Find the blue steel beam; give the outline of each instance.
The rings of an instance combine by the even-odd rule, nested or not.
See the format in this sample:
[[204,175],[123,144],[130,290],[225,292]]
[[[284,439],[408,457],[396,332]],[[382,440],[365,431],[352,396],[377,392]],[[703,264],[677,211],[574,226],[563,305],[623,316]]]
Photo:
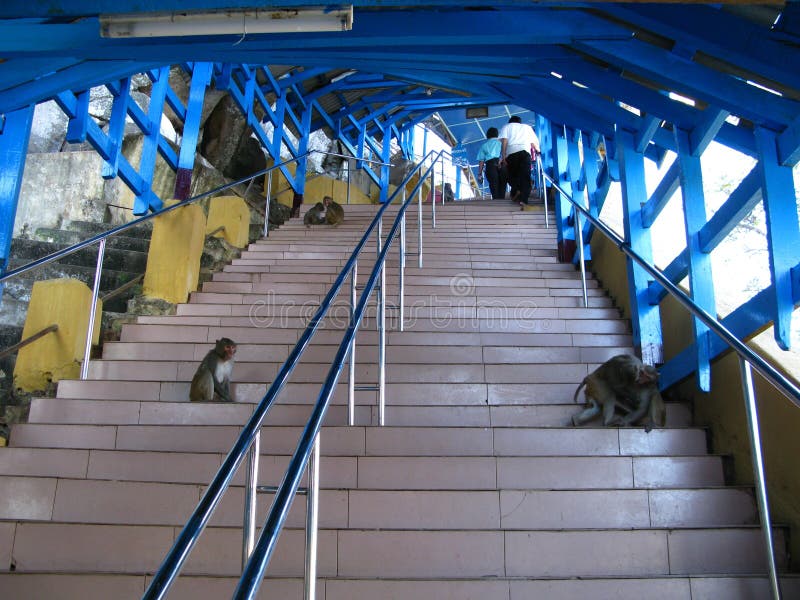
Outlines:
[[[170,71],[169,67],[164,67],[155,73],[151,74],[152,86],[147,118],[149,126],[145,132],[144,136],[139,168],[139,172],[144,181],[149,182],[151,187],[155,169],[157,154],[165,142],[160,134],[160,126],[169,84],[169,77]],[[134,201],[140,213],[145,213],[146,200],[138,194]],[[172,169],[177,169],[177,155],[174,165],[170,165]]]
[[642,223],[643,227],[650,228],[679,186],[680,168],[678,161],[674,161],[670,167],[664,174],[656,188],[651,195],[647,202],[642,208]]
[[[568,196],[573,194],[572,186],[569,174],[569,142],[564,125],[552,125],[550,134],[552,157],[552,176]],[[563,262],[571,262],[572,255],[574,250],[574,231],[569,224],[569,219],[572,207],[568,200],[558,193],[555,200],[555,222],[557,238],[558,261]]]
[[690,149],[692,156],[701,156],[708,146],[714,140],[721,129],[730,113],[724,110],[708,107],[703,113],[702,122],[691,130],[689,135]]
[[[652,264],[652,249],[649,231],[642,226],[641,207],[647,197],[644,172],[644,155],[635,151],[633,134],[623,131],[617,133],[616,141],[619,153],[625,240],[632,250]],[[647,273],[628,257],[627,262],[628,283],[634,344],[644,363],[652,365],[663,363],[663,346],[659,310],[658,306],[651,305],[649,301]]]
[[[710,314],[717,314],[712,271],[711,256],[701,250],[699,233],[706,224],[706,214],[700,157],[694,154],[689,133],[677,128],[674,132],[678,151],[676,162],[680,167],[680,180],[683,203],[684,221],[689,262],[689,280],[691,297],[698,306]],[[702,321],[695,317],[693,323],[696,353],[697,384],[700,391],[709,392],[711,388],[710,347],[710,337],[709,328]]]
[[65,90],[74,89],[84,90],[111,82],[138,72],[143,72],[161,65],[151,62],[145,63],[133,61],[94,61],[81,63],[44,76],[36,80],[29,80],[9,88],[4,88],[0,93],[0,113],[7,112],[52,98]]
[[130,101],[130,90],[131,80],[130,76],[115,82],[114,86],[107,86],[114,97],[108,127],[108,136],[111,142],[109,158],[104,163],[101,174],[104,179],[114,179],[117,175],[122,145],[124,139],[125,127]]
[[[773,307],[775,294],[773,286],[769,286],[747,301],[721,320],[722,325],[741,340],[747,340],[761,332],[769,325]],[[660,369],[660,385],[666,388],[686,378],[694,372],[696,351],[692,343],[676,355]],[[710,346],[711,361],[730,350],[730,346],[717,336],[712,336]],[[793,302],[795,307],[800,306],[800,286],[795,286],[793,293]],[[790,270],[795,274],[800,273],[800,263]]]
[[738,69],[744,69],[800,90],[800,77],[795,66],[800,63],[800,53],[796,47],[782,42],[777,36],[744,19],[739,18],[717,6],[681,5],[678,11],[675,6],[642,3],[635,5],[609,5],[603,9],[626,22],[641,26],[722,60]]
[[621,41],[606,40],[602,42],[587,41],[575,44],[577,48],[582,48],[608,62],[641,74],[653,80],[661,82],[680,94],[722,107],[739,116],[747,118],[757,124],[780,130],[795,119],[800,111],[800,106],[795,102],[758,89],[740,80],[693,62],[683,60],[675,55],[654,46],[637,40]]
[[[2,128],[0,132],[0,274],[4,274],[7,268],[19,195],[33,116],[34,106],[1,115]],[[4,284],[0,284],[0,302],[1,304]]]
[[725,203],[720,207],[700,233],[700,246],[702,251],[710,252],[719,245],[722,241],[753,209],[762,200],[761,179],[758,167],[754,167],[742,180],[736,189],[732,191]]
[[[422,19],[417,11],[388,8],[380,11],[358,11],[355,17],[359,25],[344,34],[337,32],[303,33],[301,46],[295,33],[248,34],[240,40],[238,35],[150,38],[142,45],[149,55],[161,53],[161,60],[170,61],[165,52],[171,52],[175,57],[175,47],[201,44],[199,49],[205,57],[220,60],[227,53],[260,52],[294,48],[319,49],[342,47],[369,49],[376,46],[402,48],[410,48],[464,45],[472,47],[501,47],[513,41],[540,44],[568,44],[578,40],[602,40],[629,39],[632,34],[630,30],[581,11],[571,11],[569,20],[564,18],[564,12],[554,8],[487,10],[478,13],[471,11],[426,11]],[[78,57],[89,58],[115,57],[131,47],[140,45],[138,40],[132,38],[118,39],[101,38],[99,20],[92,15],[66,25],[58,23],[62,31],[60,36],[53,36],[51,51],[70,53]],[[35,40],[20,39],[10,49],[0,41],[0,52],[36,52]],[[66,26],[78,30],[88,32],[94,27],[94,34],[69,35],[63,31]],[[481,36],[473,34],[477,16],[480,20]],[[324,56],[320,55],[317,64],[325,64]],[[263,58],[245,62],[263,63]],[[179,51],[176,56],[181,56],[187,50]],[[230,41],[237,42],[234,48]]]
[[[213,69],[212,63],[198,62],[193,65],[186,116],[178,159],[174,196],[177,200],[183,200],[189,197],[191,189],[191,180],[200,132],[202,112],[207,87],[211,82],[211,77]],[[144,214],[141,206],[134,210],[135,215]]]
[[770,273],[774,292],[771,309],[775,340],[782,349],[787,350],[791,347],[791,323],[794,306],[791,271],[797,264],[800,259],[800,227],[798,223],[797,204],[791,167],[781,166],[778,159],[776,138],[773,133],[761,128],[756,128],[755,134],[760,156],[758,167],[762,185],[764,207],[766,218]]
[[[316,101],[312,101],[312,106],[325,121],[334,133],[335,139],[339,140],[351,155],[355,158],[359,158],[363,156],[360,152],[363,152],[363,149],[359,149],[347,135],[342,132],[340,125],[329,116]],[[373,182],[377,185],[380,180],[379,176],[375,173],[369,165],[359,161],[356,167],[364,170]]]
[[[120,178],[131,190],[137,198],[142,198],[145,204],[155,211],[162,207],[162,200],[152,192],[149,181],[145,181],[123,155],[118,158],[118,173]],[[109,138],[92,119],[86,119],[86,139],[104,160],[108,160],[112,155],[112,142]],[[80,102],[72,92],[62,92],[54,99],[68,118],[73,119],[86,107]]]
[[794,167],[800,160],[800,117],[798,117],[781,133],[778,139],[778,148],[780,165]]

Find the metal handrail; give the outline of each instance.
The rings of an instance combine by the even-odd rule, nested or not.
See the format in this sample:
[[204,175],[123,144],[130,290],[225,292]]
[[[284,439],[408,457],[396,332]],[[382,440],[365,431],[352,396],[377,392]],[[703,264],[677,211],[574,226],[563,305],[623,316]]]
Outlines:
[[57,324],[52,324],[23,340],[1,351],[0,352],[0,359],[4,358],[9,355],[50,333],[57,332],[59,328]]
[[[414,193],[420,189],[424,179],[420,178],[411,195],[401,206],[361,296],[353,318],[343,337],[322,388],[277,492],[257,543],[243,573],[233,597],[237,599],[255,598],[272,554],[276,548],[278,537],[287,517],[291,503],[309,459],[316,445],[317,437],[336,385],[355,338],[370,296],[377,286],[378,279],[385,272],[384,265],[393,241],[400,230],[402,219],[413,198]],[[404,186],[399,186],[376,215],[377,220]],[[355,259],[355,253],[344,267],[343,274]],[[421,169],[419,164],[409,175]],[[361,242],[362,244],[370,232],[372,225]],[[434,169],[435,162],[427,170]],[[337,283],[343,280],[341,273]]]
[[[383,214],[390,205],[390,201],[382,204],[349,258],[278,372],[266,393],[257,405],[206,491],[156,573],[142,598],[148,600],[163,598],[204,529],[242,462],[255,441],[266,416],[288,379],[350,272],[354,269],[358,257],[382,219]],[[299,485],[299,479],[311,453],[311,446],[304,455],[301,466],[297,467],[296,452],[289,467],[292,473],[299,469],[292,479],[291,494],[287,495],[286,477],[281,485],[273,503],[272,515],[276,507],[283,507],[273,542],[273,547],[288,512],[288,506]],[[374,270],[359,304],[362,314],[368,298],[375,285],[376,273]],[[350,336],[343,356],[337,355],[338,368],[335,373],[337,378],[354,336]],[[313,420],[315,415],[323,416],[328,402],[320,409],[318,401],[309,423]],[[253,557],[261,545],[264,536],[263,531],[260,540],[249,560],[248,565],[253,564]],[[391,242],[391,237],[380,254],[384,259]],[[421,164],[409,173],[409,177],[423,168]],[[309,429],[308,423],[302,435],[304,440]],[[407,207],[408,201],[398,214],[402,214]],[[317,431],[322,418],[317,421]],[[354,326],[351,322],[348,334]],[[420,178],[419,187],[424,178]],[[360,315],[356,324],[360,323]],[[399,187],[393,195],[398,193]]]
[[[770,513],[768,503],[765,473],[757,409],[751,371],[752,366],[796,406],[800,407],[800,388],[750,348],[710,314],[699,306],[665,275],[661,271],[637,254],[628,243],[576,201],[549,176],[543,175],[557,191],[572,204],[576,211],[576,216],[580,213],[598,230],[616,244],[619,249],[659,282],[679,303],[721,338],[737,353],[740,363],[743,393],[748,424],[757,500],[768,565],[768,573],[772,598],[779,600],[781,596],[772,538]],[[577,242],[582,249],[583,243],[581,230],[577,229]],[[585,270],[581,271],[585,291]],[[580,219],[576,219],[576,228],[580,228]],[[584,258],[581,251],[581,263]]]
[[157,211],[93,236],[66,248],[57,251],[0,275],[0,283],[26,272],[64,257],[96,243],[139,225],[152,219],[236,186],[298,160],[314,152],[320,152],[315,149],[302,155],[272,166],[243,178],[202,193]]
[[[202,193],[155,212],[121,225],[38,259],[10,271],[0,274],[0,284],[18,275],[30,271],[98,243],[98,248],[89,319],[84,347],[84,358],[81,365],[80,380],[88,378],[89,361],[94,333],[94,327],[102,268],[107,239],[142,223],[246,182],[251,182],[265,173],[269,179],[266,192],[264,231],[265,237],[269,235],[269,214],[271,195],[271,179],[273,171],[290,163],[298,161],[313,153],[319,153],[355,159],[390,167],[391,164],[365,158],[359,159],[346,155],[314,149],[235,181]],[[350,192],[350,183],[348,170],[348,204]]]

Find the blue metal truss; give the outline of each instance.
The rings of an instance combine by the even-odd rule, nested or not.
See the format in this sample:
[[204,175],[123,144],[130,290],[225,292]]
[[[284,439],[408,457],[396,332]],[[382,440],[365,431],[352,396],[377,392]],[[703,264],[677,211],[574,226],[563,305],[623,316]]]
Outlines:
[[[612,182],[619,181],[623,189],[626,242],[643,255],[650,254],[650,233],[670,198],[679,190],[684,204],[686,247],[664,271],[673,283],[689,277],[695,301],[711,312],[715,307],[709,255],[760,201],[766,212],[771,285],[725,318],[726,325],[743,338],[774,322],[777,342],[788,348],[792,313],[800,297],[800,236],[791,168],[800,160],[800,55],[795,7],[787,7],[772,29],[714,5],[676,5],[626,3],[538,4],[517,0],[490,7],[481,1],[414,0],[357,1],[354,30],[304,35],[291,34],[112,40],[98,36],[98,13],[237,8],[234,0],[99,0],[89,9],[79,0],[55,0],[47,4],[7,0],[0,9],[0,112],[5,114],[0,141],[0,258],[5,257],[22,169],[21,142],[34,103],[54,98],[70,118],[68,140],[88,142],[104,158],[102,177],[118,177],[134,191],[136,214],[159,209],[162,201],[150,189],[158,155],[177,173],[175,197],[189,194],[203,100],[208,89],[228,90],[265,151],[278,162],[283,148],[300,161],[295,172],[281,171],[296,193],[303,194],[309,134],[323,127],[354,157],[389,161],[393,139],[406,157],[413,156],[415,126],[438,112],[472,164],[489,126],[502,126],[513,111],[536,123],[545,170],[594,214],[600,213]],[[758,163],[710,219],[705,213],[699,158],[713,140],[757,159]],[[650,363],[663,359],[658,306],[665,292],[631,264],[628,270],[635,344]],[[723,347],[696,322],[696,342],[663,367],[662,379],[666,386],[695,371],[704,390],[708,383],[708,364]],[[555,206],[560,256],[574,260],[575,220],[569,204],[559,199]],[[109,131],[102,131],[88,113],[88,89],[104,84],[114,96]],[[131,119],[144,135],[142,159],[135,167],[120,152],[126,119]],[[678,155],[649,197],[644,186],[643,161],[664,161],[668,150]],[[149,108],[144,112],[129,96],[130,76],[146,72],[153,83]],[[160,136],[160,121],[167,105],[183,123],[181,146],[176,149]],[[167,64],[181,64],[192,79],[186,104],[169,85]],[[356,161],[374,183],[385,187],[389,171]],[[489,106],[490,118],[476,122],[464,118],[464,107]],[[305,5],[301,0],[288,0],[282,6]],[[267,65],[290,65],[273,72]],[[584,225],[587,243],[593,228]]]

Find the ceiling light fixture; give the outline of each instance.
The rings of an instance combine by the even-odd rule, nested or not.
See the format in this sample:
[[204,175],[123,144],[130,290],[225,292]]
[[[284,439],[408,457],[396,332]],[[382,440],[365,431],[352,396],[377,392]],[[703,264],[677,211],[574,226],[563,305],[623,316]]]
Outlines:
[[354,8],[350,5],[331,9],[254,9],[196,12],[143,13],[100,16],[100,37],[113,38],[131,38],[222,35],[244,35],[248,34],[341,31],[352,30]]

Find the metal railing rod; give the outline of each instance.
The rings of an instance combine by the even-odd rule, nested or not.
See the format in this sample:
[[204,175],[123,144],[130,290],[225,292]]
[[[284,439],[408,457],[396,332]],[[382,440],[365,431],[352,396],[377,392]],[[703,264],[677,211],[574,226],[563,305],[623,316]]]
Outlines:
[[[260,485],[256,487],[257,493],[274,493],[278,492],[279,486],[272,486]],[[299,495],[304,495],[308,493],[308,488],[299,487],[296,492]]]
[[105,302],[114,298],[126,291],[140,282],[144,278],[144,274],[140,274],[135,277],[129,281],[115,289],[101,296],[101,300],[105,303]]
[[306,514],[306,536],[304,600],[315,600],[316,596],[317,555],[318,537],[319,489],[320,436],[319,432],[315,439],[312,452],[309,458],[307,469],[308,475],[308,488]]
[[50,333],[57,332],[59,328],[58,324],[52,324],[23,340],[1,351],[0,352],[0,359],[12,354],[20,349],[37,340]]
[[800,409],[800,388],[762,358],[706,311],[697,305],[683,291],[658,269],[651,265],[633,250],[630,245],[600,220],[594,217],[584,208],[571,199],[569,195],[548,176],[545,176],[552,185],[574,205],[595,228],[599,230],[614,243],[621,251],[632,259],[662,285],[685,308],[704,323],[739,354],[745,358],[761,375],[775,386],[792,402]]
[[80,379],[85,380],[88,376],[89,363],[94,332],[95,320],[97,312],[97,308],[104,256],[106,245],[106,238],[102,238],[99,244],[92,293],[86,336],[83,361],[81,365]]
[[7,272],[0,276],[0,283],[16,276],[74,253],[82,249],[93,245],[101,240],[109,238],[157,217],[168,213],[246,182],[254,178],[299,159],[315,151],[311,151],[302,155],[275,165],[239,180],[218,187],[162,209],[95,235],[67,248],[59,250],[39,259],[34,260],[27,264]]
[[584,253],[584,246],[580,213],[578,212],[575,219],[576,225],[576,241],[578,245],[581,278],[584,307],[588,308],[589,304],[588,303],[587,280]]
[[659,270],[651,265],[631,249],[630,245],[598,219],[594,218],[589,212],[578,204],[550,178],[548,178],[553,186],[572,203],[576,210],[582,212],[592,225],[614,242],[622,252],[628,256],[652,276],[691,314],[699,319],[728,344],[738,355],[741,367],[743,394],[745,398],[747,420],[757,495],[757,501],[763,537],[772,598],[780,600],[781,596],[771,530],[771,521],[767,496],[766,480],[759,429],[758,417],[751,373],[753,367],[788,398],[791,402],[800,408],[800,389],[792,382],[750,348],[706,311],[697,305],[684,292]]
[[[382,205],[356,245],[349,258],[278,372],[263,398],[257,405],[197,506],[166,556],[143,596],[143,600],[162,600],[211,517],[253,442],[277,396],[287,383],[288,379],[338,293],[388,206],[388,202]],[[375,270],[370,280],[370,292],[363,294],[359,303],[360,313],[355,323],[351,323],[351,328],[358,326],[375,280]],[[273,507],[277,506],[278,497],[286,499],[282,491],[285,487],[285,480],[273,503]],[[281,527],[289,510],[287,505],[279,522]],[[260,541],[247,564],[252,564],[258,550]],[[299,479],[291,485],[293,495],[299,486]],[[355,339],[353,335],[348,338],[348,346]],[[302,464],[307,462],[308,456],[307,452]],[[390,245],[386,244],[382,256]],[[338,367],[340,371],[342,364],[339,360]]]
[[260,450],[260,430],[255,437],[252,445],[249,451],[247,469],[245,492],[245,498],[243,522],[243,542],[241,567],[243,568],[250,556],[255,542],[255,529],[257,505],[257,496],[258,488],[257,484],[259,468]]
[[[408,202],[401,206],[390,232],[367,282],[364,293],[360,297],[353,322],[351,322],[345,332],[322,388],[316,401],[272,504],[271,509],[250,559],[242,574],[240,581],[233,596],[237,600],[253,600],[256,596],[268,564],[277,544],[278,536],[288,515],[289,509],[312,450],[313,442],[319,432],[332,396],[359,326],[363,318],[370,296],[377,286],[380,274],[384,267],[387,255],[400,224],[400,218],[408,206]],[[379,212],[373,224],[382,216],[382,212],[391,202],[387,202]],[[417,185],[422,186],[422,177]]]
[[747,414],[749,439],[754,473],[757,502],[762,525],[762,530],[767,557],[768,574],[773,598],[780,599],[781,595],[778,579],[776,561],[773,546],[773,541],[770,512],[767,497],[766,480],[759,427],[758,413],[750,365],[741,355],[739,359],[746,414]]

